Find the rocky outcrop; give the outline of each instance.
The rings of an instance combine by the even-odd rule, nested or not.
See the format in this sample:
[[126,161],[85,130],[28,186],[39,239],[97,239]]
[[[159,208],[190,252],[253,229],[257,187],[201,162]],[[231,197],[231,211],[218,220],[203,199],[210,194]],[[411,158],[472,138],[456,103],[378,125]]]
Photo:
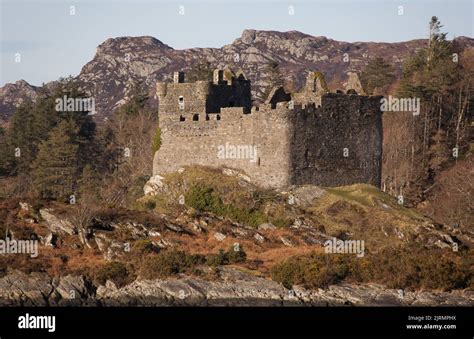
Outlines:
[[81,276],[66,276],[59,279],[52,279],[43,273],[26,274],[19,271],[13,271],[0,279],[0,306],[167,306],[289,306],[293,305],[320,306],[474,306],[474,291],[458,290],[450,292],[407,291],[388,289],[376,284],[355,285],[345,284],[331,286],[327,289],[309,290],[296,285],[291,291],[273,281],[247,274],[231,267],[220,267],[217,279],[210,281],[199,278],[185,276],[160,280],[138,280],[119,289],[111,280],[96,288]]
[[159,175],[154,175],[148,180],[144,186],[143,190],[145,195],[156,195],[163,191],[165,189],[165,185],[163,182],[163,177]]
[[47,226],[50,231],[54,233],[65,233],[71,235],[77,234],[77,230],[75,226],[68,220],[63,218],[60,218],[53,214],[51,209],[41,209],[40,212],[41,217],[44,219]]
[[19,80],[14,83],[9,83],[4,86],[0,88],[0,120],[5,119],[14,112],[14,111],[19,105],[23,103],[30,102],[36,99],[37,95],[38,87],[30,85],[29,83],[23,80]]

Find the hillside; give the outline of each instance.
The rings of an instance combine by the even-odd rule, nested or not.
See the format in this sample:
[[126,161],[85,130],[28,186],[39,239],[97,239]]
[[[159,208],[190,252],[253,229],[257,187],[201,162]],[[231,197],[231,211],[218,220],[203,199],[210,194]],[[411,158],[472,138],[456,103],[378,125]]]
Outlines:
[[[429,304],[440,303],[455,304],[472,303],[467,291],[448,292],[472,287],[471,238],[469,234],[437,224],[417,211],[400,206],[394,198],[368,185],[357,185],[326,189],[314,186],[291,188],[284,192],[262,189],[249,182],[245,174],[227,169],[212,169],[201,167],[188,167],[146,185],[148,194],[140,199],[133,209],[117,208],[102,208],[37,201],[32,204],[4,197],[0,201],[1,238],[40,239],[39,256],[32,260],[25,255],[1,257],[0,298],[4,304],[33,303],[57,305],[93,303],[108,304],[218,304],[253,303],[251,295],[269,305],[278,305],[282,303],[343,304],[348,302],[359,305]],[[365,245],[361,257],[354,254],[326,254],[324,243],[335,238],[342,240],[363,240]],[[59,282],[45,299],[28,290],[38,284],[48,290],[48,279]],[[67,287],[77,290],[81,297],[72,301],[67,299]],[[406,299],[400,301],[396,288],[406,289]],[[332,262],[330,271],[325,271],[324,259]],[[83,228],[79,220],[90,220]],[[422,290],[433,291],[431,295],[421,294]],[[84,211],[95,211],[88,218]]]

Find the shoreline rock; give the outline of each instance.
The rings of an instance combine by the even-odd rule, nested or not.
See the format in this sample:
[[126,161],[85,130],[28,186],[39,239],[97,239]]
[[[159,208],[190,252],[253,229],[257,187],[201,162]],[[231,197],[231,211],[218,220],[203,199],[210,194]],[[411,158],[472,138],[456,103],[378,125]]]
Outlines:
[[386,288],[382,285],[372,284],[353,285],[349,284],[331,285],[328,289],[309,290],[297,285],[291,291],[276,282],[244,273],[235,268],[221,266],[218,279],[213,281],[187,276],[164,279],[148,280],[138,279],[127,285],[119,288],[110,280],[104,285],[96,287],[81,276],[70,275],[53,279],[45,273],[34,273],[28,274],[18,271],[13,271],[0,279],[0,306],[161,306],[329,306],[474,306],[474,291],[464,290],[454,290],[449,292],[427,291],[404,291]]

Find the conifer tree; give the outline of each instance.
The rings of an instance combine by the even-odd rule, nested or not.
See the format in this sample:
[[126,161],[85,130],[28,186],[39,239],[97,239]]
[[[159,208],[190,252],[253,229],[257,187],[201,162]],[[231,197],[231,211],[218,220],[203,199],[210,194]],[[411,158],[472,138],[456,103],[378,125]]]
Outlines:
[[149,96],[146,88],[142,82],[134,82],[128,94],[128,99],[125,104],[122,105],[118,110],[118,115],[125,116],[132,116],[136,115],[144,109]]
[[[469,141],[459,137],[462,133],[461,129],[465,127],[469,99],[471,95],[468,84],[467,73],[458,61],[458,54],[461,53],[455,43],[446,39],[447,34],[439,31],[443,27],[437,17],[432,17],[429,26],[429,33],[430,37],[426,48],[420,50],[411,58],[404,63],[397,95],[402,98],[419,98],[421,102],[421,111],[419,116],[414,119],[414,134],[412,140],[413,150],[411,187],[413,192],[406,192],[420,200],[433,184],[436,174],[454,162],[456,158],[451,155],[453,148],[459,149],[459,155],[468,148]],[[427,178],[426,173],[431,173]]]
[[61,121],[50,133],[48,139],[40,144],[38,155],[33,164],[34,181],[37,189],[43,198],[59,199],[68,197],[74,190],[74,184],[77,178],[77,159],[79,146],[76,139],[78,130],[72,121]]
[[378,57],[377,58],[370,60],[365,69],[361,74],[360,79],[365,92],[371,95],[374,94],[374,90],[378,88],[379,89],[393,82],[395,78],[393,67],[382,58]]
[[11,174],[14,167],[15,162],[14,153],[14,147],[10,144],[8,139],[6,130],[2,127],[0,127],[0,176],[5,176]]

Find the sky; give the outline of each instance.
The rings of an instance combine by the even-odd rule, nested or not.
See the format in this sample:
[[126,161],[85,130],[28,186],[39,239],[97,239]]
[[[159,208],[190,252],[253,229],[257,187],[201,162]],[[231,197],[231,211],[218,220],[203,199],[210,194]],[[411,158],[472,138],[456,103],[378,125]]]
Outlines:
[[108,38],[124,36],[152,36],[176,49],[199,47],[222,47],[240,37],[244,29],[288,31],[295,30],[316,36],[322,36],[343,41],[364,41],[395,42],[428,37],[428,21],[434,15],[439,17],[450,39],[456,36],[474,37],[474,0],[313,0],[100,0],[0,0],[0,86],[22,79],[36,86],[63,77],[79,74],[82,66],[92,59],[98,45]]

